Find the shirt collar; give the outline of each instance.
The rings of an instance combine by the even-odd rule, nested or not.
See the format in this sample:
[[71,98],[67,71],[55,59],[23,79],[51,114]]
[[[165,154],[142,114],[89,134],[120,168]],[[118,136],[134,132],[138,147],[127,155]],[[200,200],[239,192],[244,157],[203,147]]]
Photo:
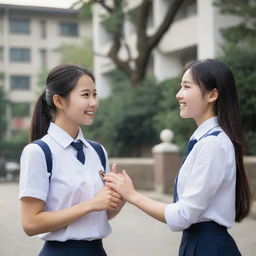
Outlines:
[[[55,123],[51,122],[49,127],[48,130],[48,134],[59,144],[64,148],[67,148],[74,140],[68,133],[67,132],[57,125]],[[80,140],[82,141],[85,146],[86,144],[86,142],[83,135],[81,128],[79,128],[79,132],[77,137],[75,140]]]
[[190,139],[194,138],[198,141],[200,139],[211,130],[214,128],[219,126],[218,120],[217,116],[215,116],[211,118],[202,123],[195,131],[191,137]]

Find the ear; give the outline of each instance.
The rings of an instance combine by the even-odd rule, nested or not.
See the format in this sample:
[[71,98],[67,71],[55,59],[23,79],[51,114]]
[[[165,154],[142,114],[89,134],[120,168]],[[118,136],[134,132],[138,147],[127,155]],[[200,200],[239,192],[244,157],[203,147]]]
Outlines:
[[212,89],[209,93],[208,100],[208,102],[213,102],[217,100],[218,98],[218,94],[219,96],[218,90],[216,88]]
[[56,108],[63,109],[64,107],[64,100],[60,95],[56,94],[54,94],[53,97],[53,102],[56,107]]

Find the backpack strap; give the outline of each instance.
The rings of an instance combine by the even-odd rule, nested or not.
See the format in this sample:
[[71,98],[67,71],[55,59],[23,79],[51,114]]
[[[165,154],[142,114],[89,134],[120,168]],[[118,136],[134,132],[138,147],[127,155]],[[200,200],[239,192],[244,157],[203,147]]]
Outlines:
[[98,143],[94,141],[86,139],[86,140],[94,149],[97,153],[100,159],[101,163],[104,168],[104,172],[106,172],[106,159],[105,154],[101,145],[101,144]]
[[[47,167],[47,172],[50,174],[49,179],[50,181],[52,174],[52,156],[51,151],[47,143],[40,139],[32,142],[32,143],[36,144],[39,146],[40,146],[44,153],[46,161]],[[101,163],[104,168],[104,172],[106,172],[106,159],[105,154],[101,145],[95,141],[87,140],[87,141],[94,149],[97,153],[100,159]]]
[[205,135],[205,137],[210,136],[217,136],[222,132],[220,131],[215,131],[209,134]]
[[32,143],[37,144],[39,146],[40,146],[44,153],[46,161],[47,167],[47,172],[50,174],[49,179],[50,181],[52,174],[52,156],[51,151],[47,143],[42,140],[38,139],[40,140],[33,141]]

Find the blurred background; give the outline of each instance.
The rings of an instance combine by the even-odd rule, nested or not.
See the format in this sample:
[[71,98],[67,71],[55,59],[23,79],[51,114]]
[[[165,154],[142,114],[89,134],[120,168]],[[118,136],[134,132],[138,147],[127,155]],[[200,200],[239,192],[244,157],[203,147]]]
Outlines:
[[256,155],[256,113],[255,109],[256,97],[256,74],[255,70],[256,50],[256,11],[255,0],[153,0],[73,1],[1,0],[0,5],[0,151],[0,164],[7,160],[18,162],[21,150],[27,142],[29,125],[34,102],[45,86],[45,79],[48,71],[59,63],[73,63],[87,67],[94,72],[100,99],[100,106],[93,125],[85,129],[85,136],[103,143],[107,149],[110,157],[151,157],[151,146],[159,142],[159,134],[162,129],[169,128],[175,133],[174,141],[182,150],[194,127],[193,121],[180,119],[175,95],[178,89],[183,67],[189,61],[205,58],[218,58],[224,60],[232,69],[236,78],[240,99],[242,124],[245,138],[245,155]]
[[[111,161],[126,169],[132,178],[137,188],[157,192],[156,199],[162,198],[164,193],[169,195],[162,200],[168,202],[174,179],[187,141],[195,128],[193,121],[179,118],[179,108],[175,96],[180,86],[180,80],[185,63],[198,59],[219,58],[229,65],[235,76],[238,88],[245,145],[245,166],[254,198],[256,198],[256,35],[256,0],[83,0],[0,0],[0,179],[1,205],[0,224],[2,230],[0,256],[25,255],[35,255],[41,245],[38,239],[30,240],[24,234],[20,225],[18,202],[18,184],[5,181],[18,181],[19,173],[19,159],[23,148],[28,142],[28,134],[34,103],[44,88],[47,74],[53,67],[61,63],[71,63],[83,66],[94,71],[100,104],[93,126],[83,128],[85,137],[101,142],[106,147]],[[108,251],[113,255],[144,255],[159,255],[159,247],[163,250],[161,255],[176,255],[179,237],[150,219],[143,223],[146,217],[140,215],[129,204],[122,213],[124,217],[113,221],[114,233],[107,241]],[[242,224],[236,224],[232,232],[244,255],[253,255],[256,249],[255,234],[256,223],[255,218],[256,214],[254,203],[254,214]],[[127,247],[130,234],[134,234],[134,253]],[[167,146],[167,152],[161,151],[163,145]],[[149,245],[145,251],[145,244],[155,246],[154,250]],[[159,134],[164,129],[171,129],[163,131],[160,142]],[[122,246],[117,244],[122,236]],[[127,223],[122,220],[133,217]],[[152,152],[152,147],[159,144]],[[152,229],[155,235],[152,239]]]

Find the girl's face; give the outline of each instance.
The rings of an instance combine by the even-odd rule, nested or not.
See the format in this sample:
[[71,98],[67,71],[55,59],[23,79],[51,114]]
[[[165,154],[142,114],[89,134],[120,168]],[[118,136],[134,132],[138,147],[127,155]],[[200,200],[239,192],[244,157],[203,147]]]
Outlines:
[[98,106],[97,94],[96,92],[95,85],[92,79],[87,75],[82,75],[77,82],[75,88],[71,91],[69,95],[66,99],[62,99],[63,101],[63,112],[66,121],[72,123],[76,125],[91,125],[93,121],[96,110]]
[[214,102],[217,98],[217,90],[213,91],[202,93],[199,86],[193,81],[192,76],[190,70],[187,70],[184,74],[182,78],[181,84],[181,88],[178,92],[176,96],[180,106],[180,116],[183,118],[193,118],[198,126],[208,119],[215,115],[213,108],[214,106]]

